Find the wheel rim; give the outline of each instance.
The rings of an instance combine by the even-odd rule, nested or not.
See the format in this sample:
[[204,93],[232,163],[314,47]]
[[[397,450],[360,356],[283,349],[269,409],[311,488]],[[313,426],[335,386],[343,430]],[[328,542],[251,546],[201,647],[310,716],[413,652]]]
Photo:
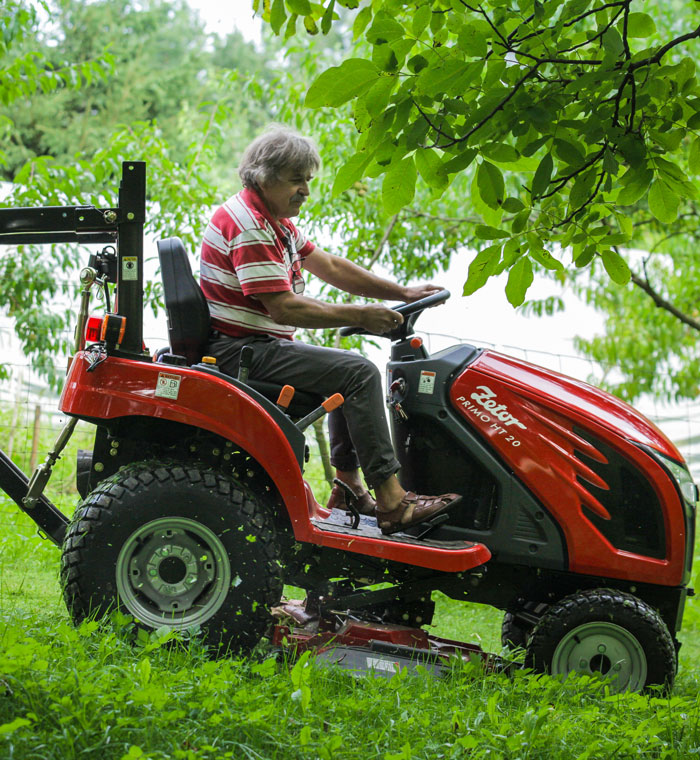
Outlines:
[[227,597],[231,584],[231,571],[228,556],[221,540],[206,526],[192,519],[179,517],[164,517],[149,522],[132,533],[124,543],[117,559],[116,578],[120,599],[129,612],[139,621],[156,628],[163,625],[178,629],[183,629],[203,624],[217,612]]
[[647,677],[647,660],[643,649],[636,637],[626,629],[613,623],[599,622],[590,622],[574,628],[561,639],[553,654],[551,670],[553,674],[564,674],[573,671],[589,674],[598,674],[613,680],[614,691],[632,690],[637,692],[644,687]]

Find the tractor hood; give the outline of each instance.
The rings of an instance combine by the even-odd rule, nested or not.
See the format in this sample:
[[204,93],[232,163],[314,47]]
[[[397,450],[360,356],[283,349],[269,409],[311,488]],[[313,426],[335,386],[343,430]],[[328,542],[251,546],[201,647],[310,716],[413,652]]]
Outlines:
[[657,426],[629,405],[608,393],[584,382],[575,380],[564,375],[494,351],[486,350],[469,366],[467,373],[476,372],[489,376],[510,387],[517,395],[538,401],[545,406],[568,415],[573,415],[588,419],[628,440],[651,447],[668,457],[679,462],[684,461],[678,449]]

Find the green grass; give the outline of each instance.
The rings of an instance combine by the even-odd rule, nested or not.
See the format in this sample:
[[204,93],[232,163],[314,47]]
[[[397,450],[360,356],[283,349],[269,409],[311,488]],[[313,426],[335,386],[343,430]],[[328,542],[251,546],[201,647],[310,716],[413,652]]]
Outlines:
[[[402,758],[686,758],[700,752],[700,606],[693,598],[687,607],[680,672],[672,695],[668,699],[630,694],[610,696],[599,682],[573,677],[565,682],[518,672],[513,675],[485,674],[472,665],[458,667],[444,678],[405,672],[390,679],[356,679],[346,673],[314,665],[313,659],[296,664],[277,663],[263,646],[252,658],[209,660],[194,641],[188,644],[161,632],[135,639],[128,619],[114,619],[102,627],[91,621],[76,628],[70,623],[62,603],[58,581],[58,550],[33,535],[33,524],[10,503],[1,502],[5,532],[0,544],[0,757],[26,759],[121,758],[333,758],[398,760]],[[486,650],[499,651],[499,612],[438,596],[435,633],[481,644]]]
[[[135,637],[130,620],[118,616],[101,626],[89,621],[76,629],[70,622],[62,602],[58,578],[59,550],[37,537],[34,524],[7,499],[0,499],[0,516],[5,531],[0,536],[0,758],[31,760],[182,758],[186,760],[332,758],[346,759],[457,758],[688,758],[700,753],[700,601],[694,597],[687,605],[678,678],[671,696],[610,695],[603,684],[576,676],[563,681],[517,671],[513,675],[485,674],[473,664],[459,665],[443,679],[406,671],[390,679],[359,678],[303,659],[295,665],[276,661],[263,645],[253,657],[210,660],[195,641],[189,643],[163,632]],[[486,651],[500,651],[500,612],[483,606],[456,602],[438,594],[434,634],[480,644]],[[75,443],[71,444],[49,494],[65,512],[71,512],[76,500],[72,485]],[[56,431],[42,431],[43,452]],[[322,488],[316,472],[314,490]]]

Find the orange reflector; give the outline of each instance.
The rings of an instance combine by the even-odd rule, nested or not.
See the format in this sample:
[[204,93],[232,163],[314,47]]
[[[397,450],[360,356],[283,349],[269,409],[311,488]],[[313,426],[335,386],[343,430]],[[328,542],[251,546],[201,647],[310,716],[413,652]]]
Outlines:
[[330,412],[339,407],[344,403],[344,398],[340,393],[336,393],[324,401],[322,405],[326,412]]
[[86,343],[93,343],[100,340],[102,322],[102,318],[95,316],[90,316],[87,321],[85,329],[85,339]]
[[413,337],[410,342],[410,346],[415,349],[416,349],[420,348],[423,344],[423,340],[419,337]]
[[295,388],[289,385],[284,385],[281,391],[277,400],[277,405],[285,409],[288,407],[295,393]]
[[119,345],[124,336],[126,325],[126,318],[120,315],[107,313],[103,318],[100,336],[100,340],[104,341],[111,345]]

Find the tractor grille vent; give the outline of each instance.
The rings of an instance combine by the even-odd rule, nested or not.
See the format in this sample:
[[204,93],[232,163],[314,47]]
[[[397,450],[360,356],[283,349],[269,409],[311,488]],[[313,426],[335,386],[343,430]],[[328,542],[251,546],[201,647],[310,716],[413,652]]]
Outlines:
[[[666,543],[662,507],[653,488],[644,474],[637,466],[614,449],[587,431],[574,427],[572,431],[590,446],[575,449],[574,454],[580,462],[591,470],[607,485],[604,489],[592,481],[587,481],[579,474],[578,482],[609,513],[610,519],[604,519],[598,510],[591,509],[586,501],[582,500],[583,511],[599,531],[618,549],[656,558],[664,558],[666,554]],[[591,446],[602,456],[592,457],[590,452]]]

